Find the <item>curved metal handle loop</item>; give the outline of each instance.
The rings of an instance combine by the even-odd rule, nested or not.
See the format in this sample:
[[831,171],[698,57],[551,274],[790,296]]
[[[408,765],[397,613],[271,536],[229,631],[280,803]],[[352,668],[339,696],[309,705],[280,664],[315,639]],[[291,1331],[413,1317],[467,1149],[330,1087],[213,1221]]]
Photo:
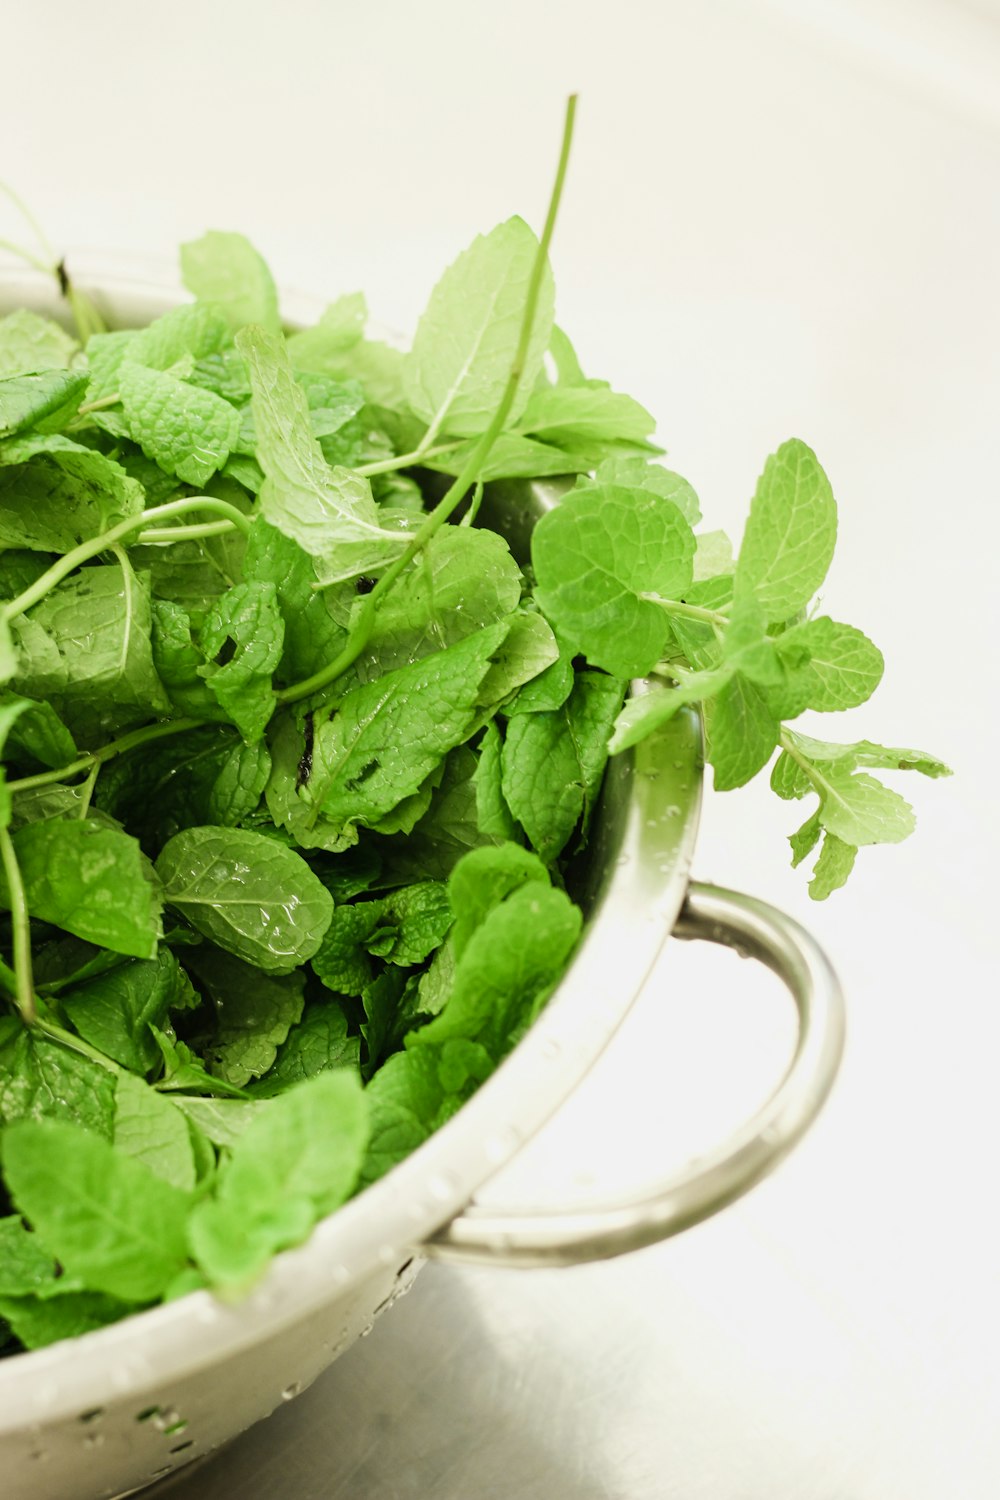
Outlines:
[[691,1167],[627,1201],[582,1210],[505,1212],[471,1205],[423,1245],[422,1253],[441,1260],[527,1268],[576,1264],[617,1256],[667,1238],[707,1217],[738,1198],[775,1167],[806,1131],[829,1093],[840,1062],[844,1038],[844,1009],[841,989],[828,959],[813,938],[796,922],[768,904],[746,895],[692,882],[674,936],[726,945],[763,962],[783,980],[796,1003],[799,1036],[793,1059],[772,1096],[744,1127]]

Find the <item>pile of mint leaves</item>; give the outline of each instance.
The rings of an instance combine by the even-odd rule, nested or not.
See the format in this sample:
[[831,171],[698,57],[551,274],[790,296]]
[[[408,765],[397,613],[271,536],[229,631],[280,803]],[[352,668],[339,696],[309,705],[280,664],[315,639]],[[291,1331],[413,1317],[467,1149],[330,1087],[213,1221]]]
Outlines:
[[[701,704],[716,788],[738,788],[769,764],[779,797],[817,801],[791,842],[796,865],[820,845],[810,890],[821,898],[845,882],[859,846],[903,840],[914,825],[910,806],[872,771],[946,772],[935,758],[911,749],[821,741],[788,727],[802,712],[858,706],[879,684],[883,658],[863,633],[810,608],[832,560],[837,520],[831,485],[803,442],[785,441],[763,466],[737,557],[722,532],[694,533],[700,511],[693,487],[657,462],[653,418],[636,401],[585,375],[556,322],[546,246],[516,217],[476,240],[438,282],[407,353],[367,336],[364,299],[344,296],[308,329],[286,332],[268,267],[241,235],[212,232],[180,252],[189,300],[140,330],[107,331],[82,293],[72,297],[79,337],[27,309],[0,318],[0,991],[0,1341],[9,1353],[85,1332],[201,1287],[238,1294],[321,1219],[408,1154],[460,1107],[535,1018],[571,959],[582,923],[563,876],[584,845],[608,755],[626,751],[688,703]],[[477,523],[484,484],[570,475],[563,499],[538,522],[523,572],[501,536]]]

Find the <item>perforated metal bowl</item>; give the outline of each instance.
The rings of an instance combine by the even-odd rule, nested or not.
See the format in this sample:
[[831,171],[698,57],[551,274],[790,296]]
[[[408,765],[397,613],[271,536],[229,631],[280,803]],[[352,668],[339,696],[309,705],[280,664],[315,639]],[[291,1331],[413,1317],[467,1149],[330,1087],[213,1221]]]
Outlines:
[[[588,916],[576,959],[536,1025],[461,1111],[406,1161],[318,1226],[306,1244],[278,1257],[255,1292],[235,1306],[202,1291],[83,1337],[0,1362],[0,1471],[3,1495],[11,1500],[100,1500],[132,1493],[219,1446],[300,1392],[408,1287],[425,1257],[520,1266],[566,1264],[613,1256],[674,1234],[732,1201],[767,1173],[807,1129],[831,1087],[843,1045],[843,1006],[835,977],[818,946],[795,922],[752,898],[689,883],[701,787],[701,737],[698,717],[688,711],[632,752],[611,762],[594,824],[589,866],[576,893]],[[538,1130],[588,1072],[656,969],[669,935],[726,943],[763,960],[785,980],[797,1007],[799,1032],[795,1056],[770,1098],[747,1124],[693,1168],[625,1201],[586,1211],[558,1212],[542,1206],[508,1213],[477,1209],[474,1195]],[[118,273],[106,260],[92,268],[76,260],[76,279],[97,301],[110,326],[140,326],[183,298],[160,279]],[[555,500],[551,485],[494,487],[492,520],[522,552],[530,516]],[[0,313],[24,305],[59,318],[63,311],[50,284],[39,275],[0,272]]]

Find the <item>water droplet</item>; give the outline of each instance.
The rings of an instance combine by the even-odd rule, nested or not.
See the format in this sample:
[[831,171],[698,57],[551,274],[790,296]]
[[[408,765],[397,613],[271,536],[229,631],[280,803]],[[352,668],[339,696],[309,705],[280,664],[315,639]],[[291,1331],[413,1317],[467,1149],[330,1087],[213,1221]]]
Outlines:
[[96,1431],[87,1434],[83,1441],[83,1446],[87,1449],[95,1449],[103,1445],[105,1441],[105,1437],[102,1432]]
[[281,1393],[281,1399],[284,1401],[290,1401],[300,1394],[302,1387],[300,1381],[293,1381],[284,1388]]
[[616,866],[619,868],[625,867],[630,861],[630,855],[627,853],[623,853],[616,859]]

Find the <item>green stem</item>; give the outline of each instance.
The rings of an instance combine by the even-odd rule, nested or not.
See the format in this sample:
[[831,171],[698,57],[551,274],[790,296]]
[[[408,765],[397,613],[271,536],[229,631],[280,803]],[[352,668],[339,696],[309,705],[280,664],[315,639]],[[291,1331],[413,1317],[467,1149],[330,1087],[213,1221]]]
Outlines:
[[8,782],[8,789],[14,793],[61,782],[82,771],[90,771],[95,765],[102,766],[115,757],[142,744],[200,727],[203,721],[193,718],[181,718],[142,727],[132,731],[96,750],[82,755],[65,766]]
[[0,983],[7,992],[8,996],[16,999],[17,991],[17,976],[14,970],[0,957]]
[[35,217],[19,194],[5,182],[0,181],[0,191],[11,203],[33,232],[41,248],[49,258],[49,264],[43,268],[54,275],[57,258],[40,223]]
[[24,1021],[32,1025],[37,1018],[32,969],[29,913],[21,873],[8,828],[0,828],[0,853],[5,877],[12,924],[15,989],[16,1002]]
[[88,414],[120,403],[122,398],[119,392],[114,392],[106,396],[84,403],[77,409],[77,416]]
[[657,604],[667,612],[719,628],[725,628],[730,623],[729,616],[721,612],[665,598],[654,592],[643,592],[638,596],[645,601]]
[[142,544],[171,543],[229,534],[238,528],[233,521],[226,519],[215,522],[210,522],[183,527],[165,528],[153,528],[142,533],[141,540]]
[[433,447],[421,445],[411,452],[388,459],[360,466],[354,471],[362,476],[369,477],[414,466],[428,459],[436,458],[461,446],[468,439],[457,439]]
[[196,496],[173,501],[128,518],[98,537],[87,540],[60,558],[27,589],[3,607],[2,615],[9,622],[37,604],[46,594],[80,565],[100,553],[111,549],[124,538],[156,521],[198,509],[222,514],[248,535],[250,527],[249,519],[238,509],[227,502],[206,496]]
[[577,95],[568,98],[559,161],[546,219],[530,275],[517,346],[505,388],[490,423],[476,442],[466,462],[435,509],[428,515],[401,556],[381,576],[372,592],[366,596],[343,649],[335,659],[324,668],[278,694],[279,702],[295,702],[327,687],[351,666],[367,645],[374,623],[378,603],[392,587],[399,576],[448,519],[478,477],[485,460],[504,426],[517,392],[530,344],[539,294],[563,190],[572,139]]
[[81,791],[81,804],[76,816],[80,821],[87,817],[92,797],[101,768],[101,761],[95,761],[88,776],[82,786]]
[[0,238],[0,248],[14,255],[37,270],[48,275],[54,275],[53,266],[17,244],[5,238]]
[[822,800],[831,789],[826,780],[814,765],[796,749],[786,730],[782,728],[779,737],[779,742],[783,750],[799,767],[807,777]]

